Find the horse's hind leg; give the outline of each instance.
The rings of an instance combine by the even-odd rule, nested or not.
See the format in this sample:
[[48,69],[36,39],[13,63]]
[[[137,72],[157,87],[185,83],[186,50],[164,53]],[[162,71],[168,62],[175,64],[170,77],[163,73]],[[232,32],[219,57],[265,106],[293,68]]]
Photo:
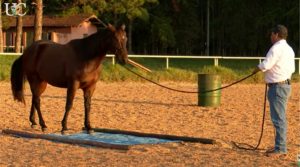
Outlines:
[[29,119],[31,123],[31,127],[34,128],[35,128],[37,124],[35,120],[35,113],[34,100],[34,96],[32,96],[32,102],[31,106],[30,115]]
[[32,124],[32,126],[33,128],[36,124],[35,119],[35,108],[38,114],[39,119],[39,123],[42,129],[42,131],[44,131],[48,128],[47,127],[43,118],[42,115],[40,108],[40,97],[41,95],[44,91],[46,89],[47,83],[42,81],[38,81],[30,78],[28,78],[29,81],[32,94],[32,104],[30,114],[30,118],[29,118]]

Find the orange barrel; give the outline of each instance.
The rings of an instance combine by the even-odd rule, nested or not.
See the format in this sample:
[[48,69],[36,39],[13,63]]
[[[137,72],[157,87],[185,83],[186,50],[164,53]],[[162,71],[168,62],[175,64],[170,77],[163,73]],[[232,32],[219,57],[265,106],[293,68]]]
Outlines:
[[212,107],[216,107],[220,105],[221,99],[221,90],[206,92],[205,91],[217,89],[221,87],[221,78],[219,75],[213,74],[198,74],[198,106]]

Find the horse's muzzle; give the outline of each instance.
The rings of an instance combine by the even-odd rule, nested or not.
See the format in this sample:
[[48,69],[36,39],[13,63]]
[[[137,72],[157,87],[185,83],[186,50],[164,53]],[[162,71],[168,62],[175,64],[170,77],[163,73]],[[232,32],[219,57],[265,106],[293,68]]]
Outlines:
[[128,59],[120,59],[122,60],[117,60],[117,63],[121,65],[124,65],[128,63]]

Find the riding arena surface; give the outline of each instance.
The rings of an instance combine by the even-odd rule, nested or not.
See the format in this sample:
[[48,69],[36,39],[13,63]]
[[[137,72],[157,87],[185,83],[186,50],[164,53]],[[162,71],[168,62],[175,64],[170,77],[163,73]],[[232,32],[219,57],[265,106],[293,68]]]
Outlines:
[[[216,139],[218,144],[209,144],[178,142],[150,145],[140,145],[132,146],[128,151],[68,144],[39,139],[20,138],[0,133],[0,166],[111,166],[115,167],[134,166],[148,167],[163,166],[265,166],[297,166],[297,156],[300,152],[299,130],[300,114],[299,106],[300,84],[295,82],[292,86],[292,93],[288,103],[287,115],[288,123],[288,155],[282,159],[264,156],[264,150],[274,146],[274,133],[273,126],[270,120],[268,104],[264,132],[260,147],[262,150],[253,151],[238,149],[232,146],[231,142],[246,143],[255,146],[260,136],[264,99],[265,84],[238,84],[226,89],[222,90],[221,103],[220,107],[198,107],[197,102],[197,94],[185,94],[164,89],[150,83],[130,82],[104,83],[98,81],[96,90],[92,99],[91,112],[91,125],[97,128],[116,129],[139,132],[185,136]],[[0,124],[1,130],[10,129],[34,133],[42,134],[40,127],[31,130],[29,118],[31,95],[28,83],[26,83],[25,94],[26,106],[13,100],[9,82],[1,81],[0,86]],[[58,133],[61,129],[61,121],[64,116],[66,89],[55,88],[49,85],[41,98],[41,109],[48,128],[45,133]],[[80,132],[83,126],[84,114],[82,91],[78,90],[76,95],[73,106],[69,116],[68,125],[71,133]],[[197,85],[192,83],[165,82],[164,85],[183,90],[197,90]]]

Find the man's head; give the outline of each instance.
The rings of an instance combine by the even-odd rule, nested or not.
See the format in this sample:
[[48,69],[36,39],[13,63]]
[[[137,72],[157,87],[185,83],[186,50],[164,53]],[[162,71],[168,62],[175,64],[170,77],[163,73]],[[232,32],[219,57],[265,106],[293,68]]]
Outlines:
[[274,43],[282,39],[287,39],[288,33],[288,31],[286,27],[282,25],[277,25],[271,29],[271,42]]

